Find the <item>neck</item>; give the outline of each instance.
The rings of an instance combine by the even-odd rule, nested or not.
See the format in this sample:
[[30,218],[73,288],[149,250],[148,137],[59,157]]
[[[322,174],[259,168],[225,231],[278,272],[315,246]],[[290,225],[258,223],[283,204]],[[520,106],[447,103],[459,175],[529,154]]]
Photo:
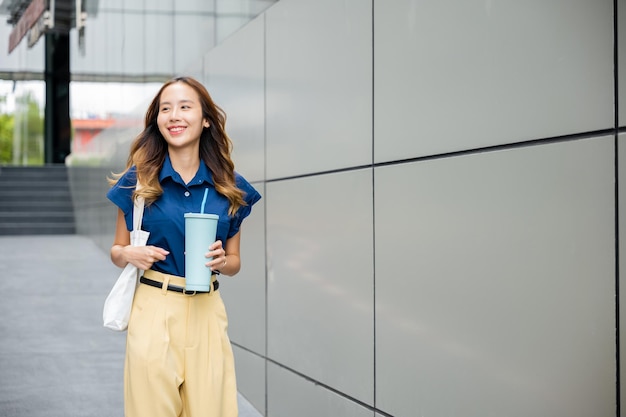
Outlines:
[[200,163],[199,153],[191,151],[192,152],[177,151],[173,152],[170,148],[169,154],[173,169],[178,173],[186,184],[192,180],[198,170]]

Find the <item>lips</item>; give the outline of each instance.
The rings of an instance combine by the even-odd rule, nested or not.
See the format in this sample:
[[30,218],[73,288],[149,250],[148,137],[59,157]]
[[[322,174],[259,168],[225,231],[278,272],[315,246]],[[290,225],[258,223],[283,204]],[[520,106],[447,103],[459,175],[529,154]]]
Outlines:
[[185,127],[177,126],[172,126],[174,127],[169,127],[168,130],[171,133],[169,134],[173,134],[173,135],[182,133],[185,129]]

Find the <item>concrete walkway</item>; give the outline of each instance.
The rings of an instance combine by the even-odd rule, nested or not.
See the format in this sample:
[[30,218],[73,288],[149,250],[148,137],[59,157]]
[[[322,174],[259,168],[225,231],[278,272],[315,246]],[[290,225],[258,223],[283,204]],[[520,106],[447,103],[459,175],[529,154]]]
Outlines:
[[[0,417],[123,417],[123,365],[126,333],[117,333],[102,327],[102,305],[120,270],[110,262],[108,256],[89,239],[81,236],[69,235],[65,236],[1,236],[0,242]],[[240,395],[240,417],[258,417],[262,416]]]

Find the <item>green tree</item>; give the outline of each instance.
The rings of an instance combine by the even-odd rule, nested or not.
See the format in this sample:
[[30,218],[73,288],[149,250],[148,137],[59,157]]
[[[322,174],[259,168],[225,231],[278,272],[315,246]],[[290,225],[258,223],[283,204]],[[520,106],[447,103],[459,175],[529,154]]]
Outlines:
[[[14,119],[13,115],[2,112],[0,115],[0,164],[8,164],[12,162],[13,135],[14,127]],[[0,103],[6,103],[6,96],[0,96]]]
[[[36,165],[43,164],[44,160],[44,140],[43,136],[44,126],[44,120],[41,108],[31,92],[26,92],[24,95],[16,97],[16,105],[14,113],[0,112],[0,164],[11,164],[15,162],[16,155],[19,164]],[[7,96],[0,96],[0,109],[4,108],[3,104],[7,101]]]
[[25,94],[16,98],[16,113],[14,123],[14,135],[18,133],[21,140],[21,150],[22,162],[26,162],[29,165],[43,164],[44,160],[44,146],[43,141],[44,121],[41,108],[31,92],[26,92]]

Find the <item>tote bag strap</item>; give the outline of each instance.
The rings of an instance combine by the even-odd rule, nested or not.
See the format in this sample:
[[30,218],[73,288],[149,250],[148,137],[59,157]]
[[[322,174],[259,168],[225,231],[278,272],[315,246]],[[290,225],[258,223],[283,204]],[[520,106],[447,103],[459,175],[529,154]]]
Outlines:
[[[134,199],[133,218],[133,231],[141,230],[144,208],[144,198],[139,196]],[[140,189],[141,185],[137,180],[136,190]]]

